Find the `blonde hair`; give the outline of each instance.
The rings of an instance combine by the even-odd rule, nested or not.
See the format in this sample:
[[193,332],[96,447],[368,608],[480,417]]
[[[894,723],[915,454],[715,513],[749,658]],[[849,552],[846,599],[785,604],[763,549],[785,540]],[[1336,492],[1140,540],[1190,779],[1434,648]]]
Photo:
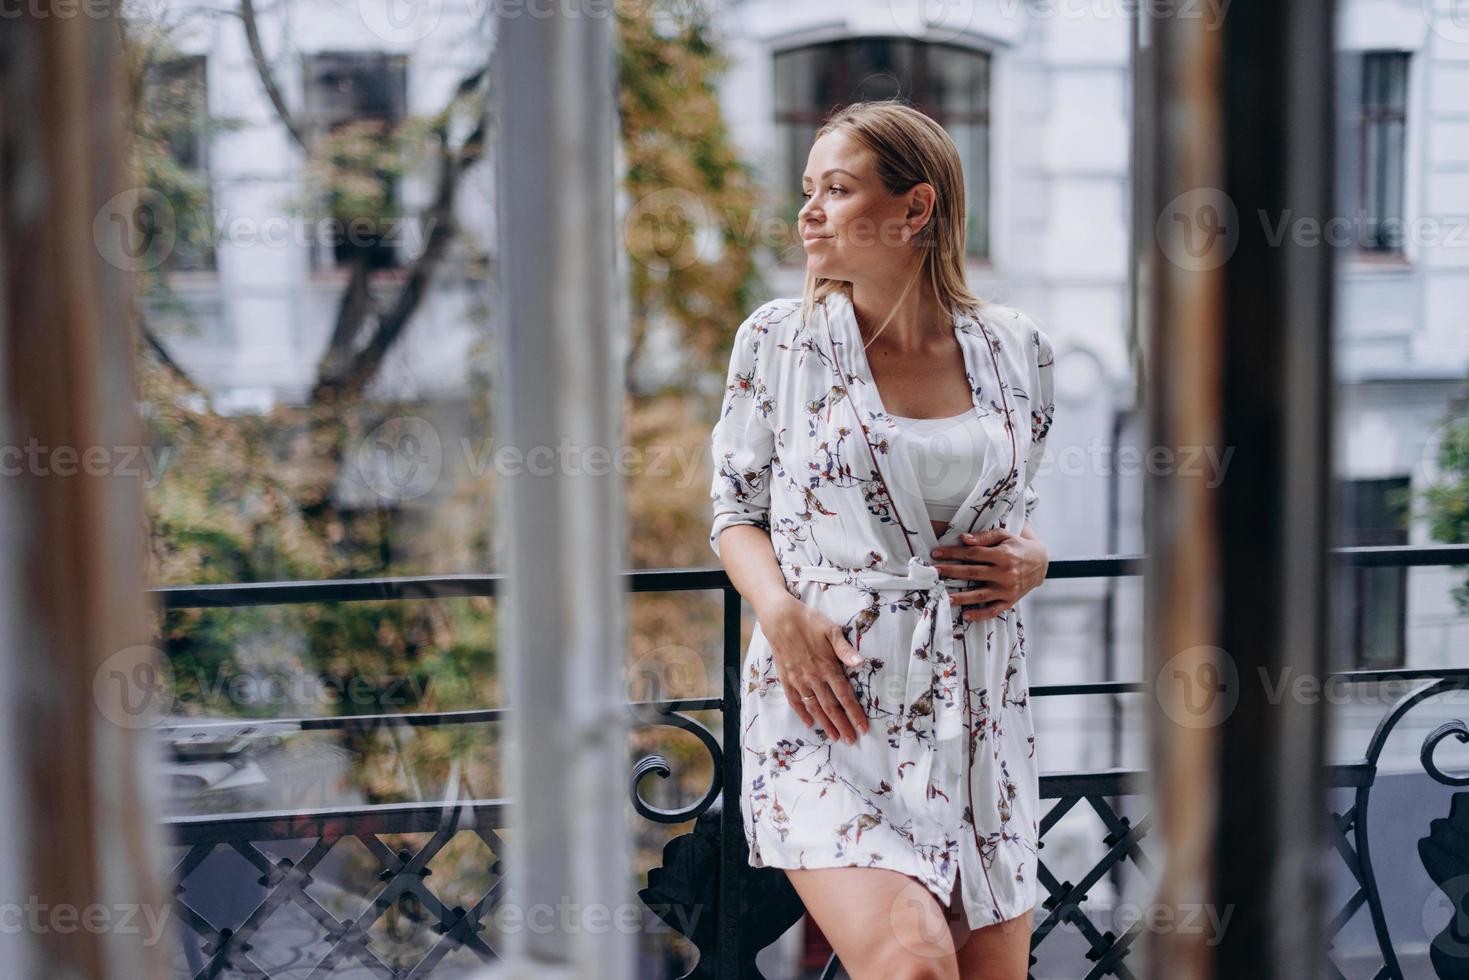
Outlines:
[[[977,312],[984,302],[968,288],[964,267],[967,220],[962,165],[953,139],[937,122],[900,99],[858,102],[840,108],[828,117],[812,140],[834,131],[841,131],[872,152],[876,174],[890,194],[900,194],[925,181],[935,190],[934,213],[913,239],[916,246],[925,249],[924,258],[898,298],[899,305],[919,276],[926,275],[940,306],[951,314]],[[802,322],[806,323],[815,304],[833,292],[842,291],[851,300],[850,284],[840,280],[815,277],[808,268],[804,282],[801,310]],[[866,342],[870,344],[892,318],[895,308]]]

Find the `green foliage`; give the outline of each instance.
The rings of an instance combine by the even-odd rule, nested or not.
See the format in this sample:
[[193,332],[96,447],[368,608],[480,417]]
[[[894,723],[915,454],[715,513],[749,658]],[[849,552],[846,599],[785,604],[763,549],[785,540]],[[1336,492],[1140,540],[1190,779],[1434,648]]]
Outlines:
[[[1469,414],[1464,414],[1469,407],[1462,403],[1439,430],[1434,462],[1440,478],[1420,494],[1423,515],[1433,540],[1445,543],[1469,543]],[[1454,587],[1451,594],[1461,614],[1469,614],[1469,581]]]
[[626,169],[622,185],[633,207],[623,233],[631,257],[629,286],[634,367],[651,324],[666,319],[676,327],[680,349],[695,372],[722,372],[734,331],[760,288],[755,258],[762,244],[758,188],[752,169],[739,158],[719,106],[716,79],[729,65],[712,40],[710,24],[700,5],[660,0],[654,3],[619,5],[620,117]]

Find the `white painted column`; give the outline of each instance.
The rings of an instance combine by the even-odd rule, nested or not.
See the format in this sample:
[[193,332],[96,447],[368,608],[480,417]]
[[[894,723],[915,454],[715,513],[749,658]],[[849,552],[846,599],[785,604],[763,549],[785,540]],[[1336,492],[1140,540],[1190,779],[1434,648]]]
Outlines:
[[631,872],[625,813],[629,771],[625,698],[623,593],[619,574],[624,565],[623,489],[616,467],[596,465],[586,450],[615,451],[621,434],[623,300],[615,272],[614,161],[616,75],[612,55],[612,4],[540,5],[505,3],[497,10],[496,91],[500,267],[506,300],[496,344],[500,369],[494,403],[498,444],[522,449],[527,465],[504,479],[499,526],[509,583],[502,604],[510,721],[509,790],[512,800],[507,901],[523,921],[541,914],[553,927],[509,929],[505,963],[493,976],[631,978],[638,904]]

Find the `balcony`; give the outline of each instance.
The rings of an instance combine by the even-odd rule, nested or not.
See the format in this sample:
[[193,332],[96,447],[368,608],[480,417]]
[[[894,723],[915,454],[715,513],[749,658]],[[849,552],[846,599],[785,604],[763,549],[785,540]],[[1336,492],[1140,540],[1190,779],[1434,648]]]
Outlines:
[[[174,850],[173,901],[183,928],[173,967],[176,977],[450,977],[496,961],[511,806],[507,799],[445,799],[398,803],[172,816],[166,822]],[[676,767],[659,753],[639,757],[628,769],[629,802],[644,821],[679,828],[638,892],[649,937],[676,931],[688,941],[657,943],[643,952],[638,976],[746,978],[764,974],[755,958],[805,913],[780,870],[749,868],[739,809],[725,804],[725,787],[738,785],[740,759],[722,748],[738,742],[741,600],[721,570],[627,572],[629,593],[718,593],[723,606],[722,689],[716,697],[628,702],[634,729],[665,727],[693,735],[707,752],[711,779],[701,796],[675,807],[656,805],[645,797],[649,776],[670,777]],[[1469,812],[1455,794],[1451,811],[1402,786],[1380,794],[1388,739],[1409,732],[1432,704],[1469,686],[1469,668],[1363,670],[1333,674],[1326,682],[1370,697],[1394,684],[1409,686],[1384,706],[1362,758],[1328,766],[1333,912],[1326,931],[1337,977],[1402,977],[1469,950],[1449,929],[1455,882],[1465,873],[1456,843],[1466,831]],[[1133,947],[1143,929],[1164,927],[1140,915],[1118,930],[1119,908],[1103,909],[1089,899],[1099,886],[1136,908],[1156,872],[1147,850],[1153,823],[1144,771],[1118,768],[1041,774],[1042,846],[1062,818],[1085,814],[1102,855],[1079,874],[1040,861],[1041,905],[1031,939],[1033,977],[1131,977],[1137,974]],[[163,588],[155,590],[165,610],[495,596],[503,579],[488,575]],[[493,727],[516,709],[511,706],[452,712],[168,723],[167,734],[176,745],[246,744],[280,735]],[[1353,566],[1444,566],[1469,562],[1469,546],[1336,548],[1336,561]],[[1431,728],[1421,741],[1416,787],[1461,786],[1469,779],[1447,772],[1434,750],[1445,740],[1469,741],[1469,725],[1454,719]],[[1135,576],[1143,572],[1142,555],[1053,561],[1051,579]],[[1032,686],[1032,696],[1116,699],[1150,690],[1142,680]],[[1444,887],[1441,910],[1402,907],[1381,883],[1425,874]],[[1396,854],[1419,837],[1421,868],[1399,864]],[[840,966],[832,953],[818,975],[835,978]],[[1373,853],[1395,855],[1388,864],[1374,863]]]

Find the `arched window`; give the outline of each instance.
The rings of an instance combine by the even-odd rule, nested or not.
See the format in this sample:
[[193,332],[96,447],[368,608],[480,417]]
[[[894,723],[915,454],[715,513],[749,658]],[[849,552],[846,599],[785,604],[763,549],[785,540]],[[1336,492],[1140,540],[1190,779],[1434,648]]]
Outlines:
[[774,96],[783,183],[777,195],[786,216],[793,218],[801,205],[801,177],[816,130],[833,108],[853,102],[903,97],[941,124],[957,144],[965,173],[968,216],[967,253],[979,259],[989,255],[989,135],[990,57],[986,53],[953,45],[928,43],[904,37],[863,37],[826,42],[778,52],[774,60]]

